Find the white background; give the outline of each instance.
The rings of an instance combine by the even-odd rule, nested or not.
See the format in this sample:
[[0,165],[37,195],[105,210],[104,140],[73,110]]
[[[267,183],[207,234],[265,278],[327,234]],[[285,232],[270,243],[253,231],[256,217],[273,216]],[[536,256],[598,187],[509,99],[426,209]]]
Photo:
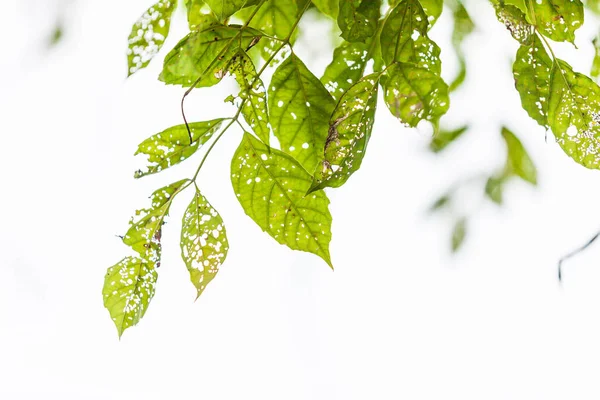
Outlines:
[[[261,232],[240,208],[229,183],[228,162],[242,135],[233,129],[220,141],[201,174],[200,187],[226,221],[231,249],[221,272],[197,302],[178,249],[179,221],[191,193],[185,193],[171,210],[172,218],[164,230],[164,253],[156,295],[144,320],[119,339],[102,301],[101,290],[105,269],[129,253],[119,239],[133,210],[147,205],[147,196],[156,188],[192,174],[199,157],[160,175],[136,181],[131,176],[140,163],[131,156],[140,140],[181,121],[179,110],[180,88],[164,86],[157,80],[161,59],[127,81],[124,51],[131,24],[150,2],[106,0],[2,1],[0,73],[0,341],[0,399],[324,399],[598,399],[600,393],[600,245],[569,261],[562,288],[556,279],[556,260],[591,237],[600,226],[600,179],[597,172],[578,166],[521,110],[510,71],[517,44],[496,20],[487,1],[470,0],[467,7],[480,24],[466,46],[470,69],[469,83],[453,97],[452,110],[445,121],[456,126],[468,120],[473,128],[441,157],[427,153],[428,130],[405,130],[382,106],[363,167],[344,188],[329,192],[334,220],[331,250],[335,273],[314,255],[289,251]],[[498,128],[505,123],[520,136],[539,167],[540,186],[536,189],[518,181],[508,187],[504,209],[479,200],[480,185],[464,197],[459,209],[472,215],[466,246],[455,258],[448,253],[451,215],[426,216],[427,205],[456,180],[501,168],[505,154]],[[215,88],[198,90],[186,104],[191,121],[232,114],[222,100],[233,86],[226,82]],[[328,60],[327,27],[309,23],[312,33],[299,44],[298,53],[320,74]],[[588,72],[593,52],[589,40],[599,23],[591,17],[577,39],[578,51],[568,46],[556,46],[558,53],[580,71]],[[66,24],[65,41],[48,51],[44,40],[62,6]],[[448,48],[450,19],[445,16],[431,33],[443,48]],[[185,33],[184,13],[179,13],[165,51]],[[444,52],[445,77],[451,79],[457,65],[450,51]]]

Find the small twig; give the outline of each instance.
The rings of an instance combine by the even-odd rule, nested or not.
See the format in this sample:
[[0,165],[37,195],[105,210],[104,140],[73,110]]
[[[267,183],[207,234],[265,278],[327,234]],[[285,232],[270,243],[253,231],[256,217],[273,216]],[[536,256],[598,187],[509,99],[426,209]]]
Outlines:
[[586,243],[581,247],[575,250],[564,256],[559,260],[558,267],[558,278],[559,282],[562,282],[562,277],[563,273],[562,270],[562,266],[563,262],[585,250],[591,245],[595,242],[594,241],[600,237],[600,232],[598,232]]

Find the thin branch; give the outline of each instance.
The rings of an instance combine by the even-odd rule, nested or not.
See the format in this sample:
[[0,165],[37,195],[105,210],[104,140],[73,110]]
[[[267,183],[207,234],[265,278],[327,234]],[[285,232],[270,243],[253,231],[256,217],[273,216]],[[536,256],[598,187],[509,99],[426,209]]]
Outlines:
[[598,232],[586,243],[581,247],[575,250],[564,256],[559,260],[558,267],[558,276],[559,282],[562,282],[562,278],[563,274],[562,266],[563,262],[576,255],[584,251],[591,245],[600,237],[600,232]]

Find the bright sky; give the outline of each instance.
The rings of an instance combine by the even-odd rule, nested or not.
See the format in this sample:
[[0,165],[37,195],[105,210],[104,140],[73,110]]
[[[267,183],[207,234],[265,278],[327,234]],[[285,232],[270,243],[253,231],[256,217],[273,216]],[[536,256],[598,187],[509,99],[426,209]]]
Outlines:
[[[119,239],[133,210],[145,206],[152,190],[193,173],[198,157],[160,175],[136,181],[131,177],[139,162],[131,156],[140,140],[181,121],[179,110],[180,88],[166,87],[157,81],[160,59],[127,82],[124,50],[131,25],[149,1],[45,0],[7,1],[3,3],[3,55],[0,59],[0,134],[2,138],[0,209],[4,210],[0,231],[0,399],[208,399],[212,400],[507,399],[596,399],[600,397],[600,245],[567,263],[563,287],[556,280],[557,259],[590,238],[600,227],[600,181],[597,172],[585,170],[569,159],[521,109],[509,69],[516,45],[484,1],[470,0],[467,7],[480,22],[466,49],[471,70],[468,84],[454,96],[448,124],[470,123],[473,129],[439,158],[427,152],[428,131],[403,129],[382,106],[363,167],[344,188],[329,192],[334,223],[331,250],[335,273],[314,255],[293,252],[273,241],[245,216],[232,191],[227,168],[242,134],[232,130],[219,143],[201,175],[200,188],[225,219],[231,248],[225,265],[198,302],[178,252],[179,221],[191,192],[173,205],[170,223],[164,227],[164,253],[156,295],[144,320],[119,339],[102,301],[101,290],[105,270],[129,253]],[[455,258],[448,255],[450,216],[426,217],[425,210],[432,200],[458,179],[499,169],[505,155],[498,128],[504,123],[517,133],[539,166],[539,189],[519,183],[509,186],[504,209],[480,200],[476,191],[464,197],[463,210],[472,213],[466,246]],[[222,100],[231,88],[227,83],[192,94],[187,107],[191,120],[203,120],[232,114]],[[599,21],[590,17],[577,39],[579,50],[557,45],[558,54],[580,71],[588,72],[593,52],[589,41]],[[326,27],[309,24],[314,31],[298,45],[298,53],[319,72],[327,63]],[[54,21],[57,4],[67,4],[65,40],[52,51],[44,49],[44,37]],[[443,48],[448,46],[449,20],[444,17],[431,34]],[[449,52],[444,59],[445,76],[450,79],[457,65]],[[179,15],[167,48],[183,33],[183,15]]]

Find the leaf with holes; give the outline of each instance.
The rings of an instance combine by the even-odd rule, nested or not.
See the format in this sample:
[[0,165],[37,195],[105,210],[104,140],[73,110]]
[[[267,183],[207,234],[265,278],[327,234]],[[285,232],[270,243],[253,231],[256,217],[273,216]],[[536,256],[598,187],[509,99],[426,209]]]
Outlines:
[[550,81],[550,95],[548,107],[548,122],[557,141],[564,151],[577,162],[588,168],[595,169],[600,168],[600,87],[585,75],[574,72],[568,64],[561,60],[554,60]]
[[542,126],[548,127],[548,100],[550,96],[550,76],[553,63],[546,51],[540,39],[536,36],[526,45],[521,45],[517,52],[516,59],[513,66],[513,72],[516,88],[520,96],[523,109]]
[[498,3],[496,6],[496,11],[497,19],[502,23],[503,23],[514,39],[523,45],[527,45],[530,44],[534,37],[534,28],[527,20],[525,13],[518,7],[511,5],[502,3]]
[[253,131],[264,143],[269,144],[270,135],[269,120],[267,105],[266,91],[262,80],[258,77],[256,69],[251,59],[243,50],[239,49],[238,54],[234,57],[234,61],[230,67],[230,71],[235,77],[240,87],[239,98],[244,101],[242,108],[242,115]]
[[574,43],[576,30],[581,27],[584,21],[584,11],[582,2],[579,0],[536,0],[528,2],[532,7],[537,28],[542,34],[556,41],[566,41]]
[[441,73],[440,48],[427,35],[429,24],[425,13],[418,0],[404,0],[393,9],[383,26],[380,39],[383,59],[386,65],[390,66],[396,62],[410,63],[418,67],[426,69],[438,75]]
[[363,78],[343,95],[331,116],[329,132],[324,151],[325,156],[321,166],[317,167],[314,178],[315,182],[310,191],[322,189],[326,187],[340,187],[348,180],[350,176],[360,168],[371,134],[374,122],[380,73],[374,73]]
[[323,159],[323,151],[328,133],[329,126],[328,121],[335,104],[334,100],[322,84],[295,54],[292,54],[278,67],[273,76],[269,90],[269,106],[271,126],[281,145],[282,150],[291,155],[308,171],[314,171],[316,167]]
[[422,7],[428,17],[429,24],[429,28],[433,26],[440,16],[443,10],[444,2],[443,0],[419,0]]
[[160,262],[160,251],[161,229],[165,218],[168,214],[172,201],[176,196],[192,182],[188,179],[184,179],[169,185],[155,191],[151,196],[151,207],[145,209],[137,210],[135,217],[131,220],[129,229],[123,238],[124,243],[138,253],[144,260],[153,262],[159,266]]
[[198,80],[197,87],[207,87],[217,84],[225,75],[233,57],[237,54],[238,49],[246,50],[254,45],[262,36],[259,32],[251,28],[242,29],[238,26],[228,26],[219,25],[208,27],[202,30],[194,31],[190,33],[176,45],[174,49],[169,52],[165,58],[163,69],[159,79],[167,84],[180,85],[186,87],[192,86]]
[[181,245],[182,257],[190,274],[190,278],[197,290],[197,296],[199,297],[218,272],[226,257],[229,246],[223,221],[221,217],[201,193],[197,190],[183,217],[181,235]]
[[352,86],[362,78],[368,61],[373,51],[375,50],[376,40],[371,39],[368,43],[354,43],[344,42],[334,50],[333,59],[326,69],[321,79],[321,81],[336,101]]
[[168,35],[169,31],[172,14],[177,4],[177,0],[160,0],[147,10],[134,24],[128,39],[129,46],[127,51],[128,61],[128,76],[130,76],[139,70],[146,67],[154,56],[158,53]]
[[448,87],[438,75],[426,69],[416,67],[412,64],[396,63],[386,72],[386,79],[382,81],[384,90],[384,99],[389,109],[395,117],[399,118],[401,122],[413,127],[423,120],[429,121],[436,124],[449,108],[449,92]]
[[203,122],[190,123],[189,127],[192,134],[192,139],[191,144],[188,131],[185,124],[171,127],[145,140],[139,145],[135,155],[142,154],[147,156],[147,166],[145,170],[139,170],[134,174],[135,178],[140,178],[144,176],[157,173],[174,165],[178,164],[193,155],[202,144],[206,143],[219,128],[224,119],[221,118]]
[[[295,21],[298,8],[295,0],[266,0],[251,21],[250,26],[270,36],[281,39],[287,38],[291,31]],[[266,37],[257,44],[261,51],[263,59],[268,60],[275,52],[279,47],[280,41]],[[292,37],[291,43],[295,42]]]
[[294,250],[306,251],[315,254],[332,266],[329,250],[332,219],[328,209],[329,200],[322,190],[306,195],[312,184],[312,177],[298,162],[288,155],[278,150],[270,148],[246,132],[241,143],[234,155],[231,166],[231,177],[234,191],[244,210],[259,226],[279,243],[285,245]]
[[377,24],[380,16],[381,0],[345,0],[339,2],[339,11],[337,19],[339,27],[341,30],[341,35],[347,42],[363,42],[374,35],[377,29]]
[[108,311],[116,327],[120,338],[126,329],[135,325],[141,320],[147,310],[149,304],[154,295],[157,277],[156,265],[152,262],[134,257],[127,257],[108,269],[102,290],[104,306]]

